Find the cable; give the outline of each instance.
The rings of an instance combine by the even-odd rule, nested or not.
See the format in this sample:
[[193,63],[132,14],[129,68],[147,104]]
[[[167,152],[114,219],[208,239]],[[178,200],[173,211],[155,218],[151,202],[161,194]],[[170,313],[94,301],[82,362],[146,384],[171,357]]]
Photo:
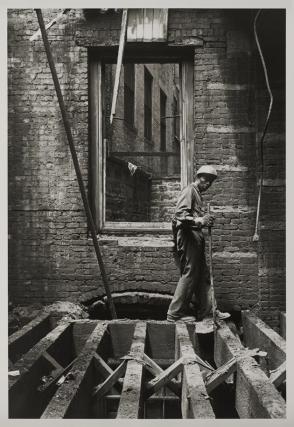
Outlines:
[[267,69],[257,34],[256,27],[257,20],[262,10],[259,10],[256,15],[254,21],[254,34],[256,43],[259,53],[262,64],[268,92],[270,97],[270,101],[267,115],[262,135],[260,141],[260,154],[261,162],[260,175],[259,190],[257,206],[256,223],[255,228],[255,232],[253,237],[253,241],[258,241],[259,239],[258,229],[260,212],[261,197],[263,180],[264,165],[263,150],[263,143],[268,126],[269,121],[272,109],[273,101],[273,97],[269,82]]

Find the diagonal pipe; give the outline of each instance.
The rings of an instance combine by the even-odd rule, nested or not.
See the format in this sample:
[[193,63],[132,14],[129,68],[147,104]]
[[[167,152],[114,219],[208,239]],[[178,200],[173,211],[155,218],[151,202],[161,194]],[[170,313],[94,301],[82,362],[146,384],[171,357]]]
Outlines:
[[48,62],[51,72],[59,104],[70,150],[76,174],[83,203],[89,226],[97,259],[99,265],[103,283],[107,297],[112,318],[115,319],[117,318],[115,307],[113,302],[102,257],[98,242],[96,229],[91,211],[85,189],[77,156],[70,125],[67,115],[63,98],[57,74],[47,35],[41,9],[35,9],[37,16],[42,37],[47,57]]

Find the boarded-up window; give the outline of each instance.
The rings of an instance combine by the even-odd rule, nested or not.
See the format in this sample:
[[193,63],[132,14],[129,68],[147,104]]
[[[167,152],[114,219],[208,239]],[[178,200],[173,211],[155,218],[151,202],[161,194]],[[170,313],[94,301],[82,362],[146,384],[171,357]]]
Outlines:
[[149,140],[151,141],[152,137],[152,77],[146,67],[144,69],[144,137]]
[[124,67],[124,118],[127,123],[132,126],[134,125],[134,118],[135,96],[134,92],[135,88],[135,68],[134,64],[125,64]]
[[128,12],[127,40],[129,42],[158,42],[167,40],[167,29],[168,13],[168,9],[129,9]]

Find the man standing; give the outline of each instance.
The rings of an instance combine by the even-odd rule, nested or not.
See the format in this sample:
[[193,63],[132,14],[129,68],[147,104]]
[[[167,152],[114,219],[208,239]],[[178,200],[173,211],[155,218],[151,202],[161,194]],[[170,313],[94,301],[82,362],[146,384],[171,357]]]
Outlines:
[[[176,248],[180,263],[180,268],[181,276],[179,280],[172,300],[167,313],[167,320],[173,322],[178,320],[189,321],[201,320],[206,316],[210,314],[212,309],[212,303],[209,290],[210,286],[210,278],[205,256],[205,241],[202,229],[204,227],[213,227],[214,217],[209,214],[205,214],[202,209],[202,199],[201,194],[207,191],[217,177],[217,172],[211,165],[201,166],[197,173],[196,181],[183,189],[179,197],[172,224]],[[222,313],[217,310],[216,314],[219,319],[225,319],[231,315],[228,313]],[[194,299],[194,313],[196,317],[192,316],[188,316],[193,297]]]

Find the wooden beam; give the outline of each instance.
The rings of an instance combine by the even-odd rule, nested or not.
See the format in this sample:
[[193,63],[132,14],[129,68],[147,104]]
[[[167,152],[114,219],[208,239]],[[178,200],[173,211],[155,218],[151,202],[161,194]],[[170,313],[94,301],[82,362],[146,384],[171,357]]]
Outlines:
[[182,388],[182,418],[215,418],[204,383],[200,369],[196,361],[194,349],[190,339],[186,324],[179,322],[176,325],[176,338],[179,355],[184,362]]
[[56,370],[63,370],[63,366],[58,363],[47,351],[44,351],[42,354],[43,357],[50,363],[51,363],[52,367],[53,365]]
[[20,370],[21,375],[18,377],[11,377],[9,380],[9,388],[16,386],[19,381],[22,381],[22,373],[27,377],[29,377],[32,366],[34,365],[45,351],[49,350],[56,340],[60,338],[70,326],[70,322],[64,322],[59,325],[48,334],[44,337],[35,345],[20,359],[14,364],[14,370]]
[[112,102],[110,118],[110,124],[112,124],[114,115],[115,115],[117,98],[118,94],[119,85],[121,70],[123,55],[125,43],[126,35],[127,23],[127,19],[128,13],[127,9],[123,9],[122,21],[121,26],[121,30],[119,46],[117,64],[116,68],[115,81],[114,85]]
[[164,371],[157,376],[146,384],[147,396],[149,396],[156,392],[158,390],[163,387],[169,383],[171,379],[178,375],[182,370],[183,366],[183,360],[184,359],[180,358]]
[[69,343],[71,332],[71,326],[69,321],[58,326],[35,345],[20,359],[15,364],[13,368],[21,374],[17,376],[9,376],[9,418],[23,418],[40,417],[40,406],[34,402],[39,393],[37,389],[40,384],[40,380],[44,375],[48,374],[48,362],[45,362],[42,353],[55,347],[56,345],[64,343],[66,347]]
[[275,370],[271,372],[270,377],[271,382],[277,387],[283,383],[286,379],[286,362],[283,362],[280,366],[280,367]]
[[147,324],[143,322],[138,322],[136,325],[130,352],[131,359],[127,360],[127,365],[120,402],[116,418],[123,418],[136,419],[141,417],[142,409],[141,405],[142,403],[142,392],[143,370],[144,365],[143,365],[142,361],[145,349],[146,333]]
[[[88,378],[93,379],[93,370],[92,360],[107,329],[107,322],[98,322],[96,327],[87,340],[82,351],[72,367],[71,371],[74,377],[74,381],[64,382],[58,389],[45,410],[41,418],[43,419],[52,418],[65,418],[70,416],[76,419],[78,414],[82,417],[86,415],[87,408],[79,403],[85,396],[88,401],[90,399],[85,394],[85,384],[89,387],[92,383]],[[88,389],[86,393],[90,394],[92,390]]]
[[[94,353],[94,361],[96,368],[99,372],[104,378],[107,378],[108,376],[113,374],[113,370],[101,357],[101,356],[96,353],[95,355]],[[120,379],[118,379],[118,383],[117,386],[119,386],[121,392],[121,389],[123,381],[120,377]]]
[[[53,19],[47,24],[46,23],[45,29],[48,30],[54,25],[60,21],[71,9],[65,9],[60,13]],[[41,35],[41,32],[39,28],[29,39],[30,41],[34,41],[38,39]]]
[[32,347],[40,341],[46,334],[50,333],[53,328],[50,321],[50,313],[44,311],[20,329],[9,336],[9,356],[10,360],[14,363],[24,354],[29,351]]
[[214,358],[217,364],[222,364],[233,357],[237,357],[236,392],[236,399],[235,406],[240,418],[285,418],[286,414],[286,406],[285,401],[273,385],[270,380],[261,369],[257,362],[250,356],[244,357],[240,357],[241,353],[245,351],[244,347],[238,338],[231,331],[224,321],[219,321],[220,326],[215,332],[214,346],[215,356]]
[[[156,377],[157,376],[163,373],[164,371],[156,362],[144,353],[143,358],[143,359],[146,363],[145,367],[150,373]],[[179,383],[174,379],[171,379],[169,383],[167,383],[167,386],[179,397],[181,397],[181,387]]]
[[280,334],[286,341],[286,313],[284,312],[280,312]]

